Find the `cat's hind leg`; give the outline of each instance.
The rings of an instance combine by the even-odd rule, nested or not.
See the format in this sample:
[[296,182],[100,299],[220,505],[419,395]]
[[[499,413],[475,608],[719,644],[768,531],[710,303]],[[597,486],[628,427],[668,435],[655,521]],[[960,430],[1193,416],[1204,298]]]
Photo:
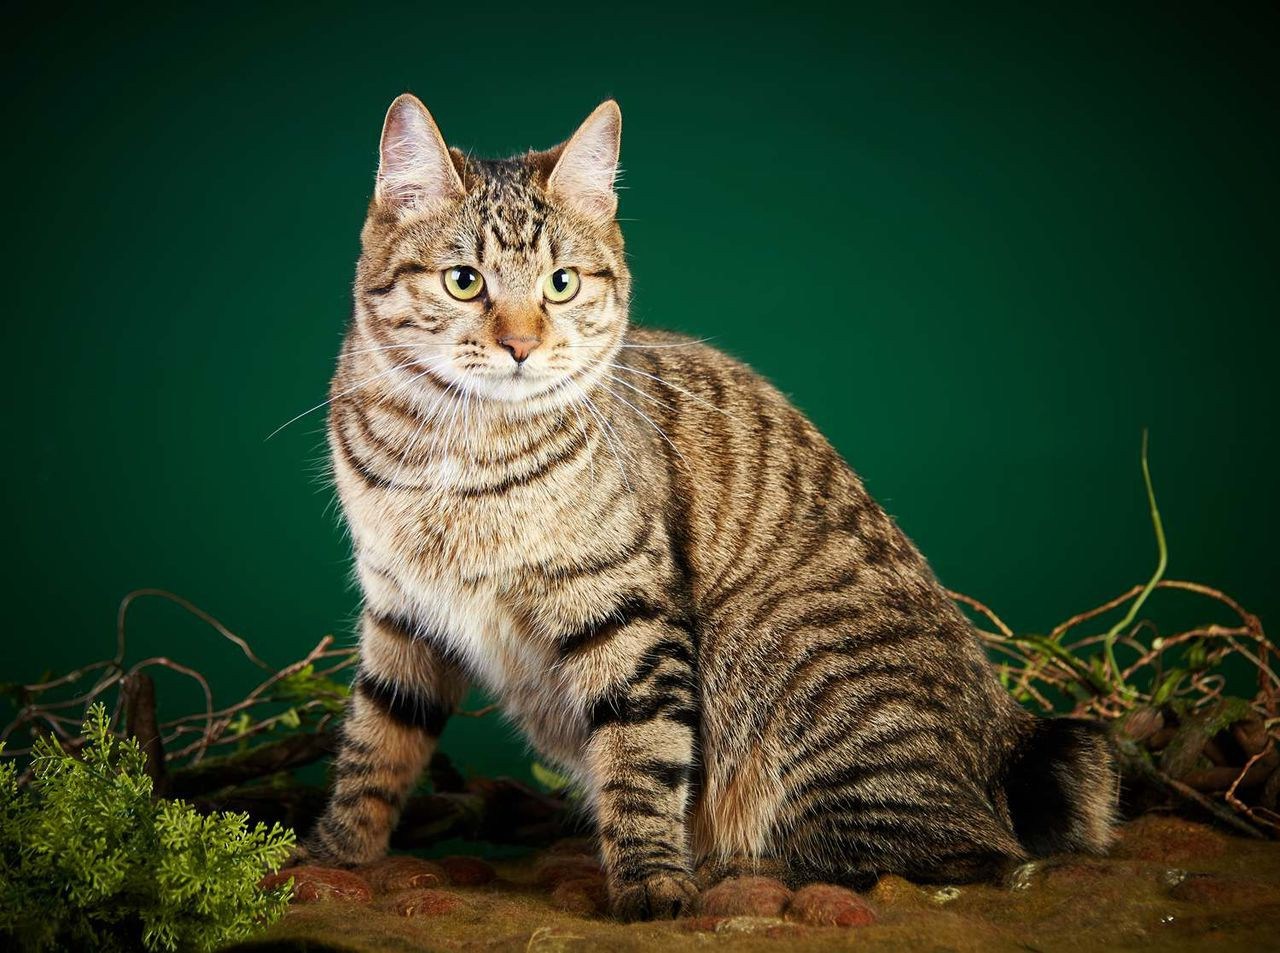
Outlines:
[[863,889],[888,872],[926,883],[958,883],[997,879],[1011,867],[1026,860],[1027,853],[995,805],[976,784],[949,777],[937,768],[919,772],[914,765],[865,762],[812,777],[788,806],[784,843],[787,856],[811,879],[827,880]]

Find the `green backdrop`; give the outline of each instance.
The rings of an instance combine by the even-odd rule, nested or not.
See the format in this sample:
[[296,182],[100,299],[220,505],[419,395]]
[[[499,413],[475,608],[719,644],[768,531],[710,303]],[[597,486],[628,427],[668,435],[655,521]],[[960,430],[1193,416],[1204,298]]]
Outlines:
[[[296,657],[327,631],[349,640],[356,607],[343,535],[316,465],[324,456],[319,413],[264,441],[275,426],[322,398],[349,309],[349,288],[384,109],[404,89],[422,96],[451,142],[489,154],[558,142],[606,95],[624,109],[623,202],[639,320],[707,336],[772,378],[815,418],[951,585],[986,599],[1020,627],[1039,630],[1144,578],[1155,560],[1137,463],[1141,429],[1151,427],[1154,475],[1170,533],[1173,575],[1224,587],[1275,625],[1277,250],[1275,12],[1066,5],[889,4],[814,11],[739,4],[728,8],[490,3],[480,5],[222,5],[40,12],[30,3],[7,7],[3,65],[7,227],[3,476],[8,528],[3,679],[24,679],[111,651],[116,601],[134,586],[166,586],[213,612],[279,664]],[[253,676],[233,649],[167,604],[140,604],[130,624],[133,657],[160,653],[205,668],[227,699]],[[523,748],[492,719],[451,726],[445,748],[473,769],[523,771]]]

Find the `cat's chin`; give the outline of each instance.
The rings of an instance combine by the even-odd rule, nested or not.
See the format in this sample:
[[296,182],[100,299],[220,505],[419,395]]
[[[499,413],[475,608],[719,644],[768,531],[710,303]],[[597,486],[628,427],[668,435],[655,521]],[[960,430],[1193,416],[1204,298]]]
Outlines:
[[562,374],[521,372],[516,374],[474,376],[467,380],[465,388],[477,397],[508,405],[517,406],[533,403],[541,405],[558,402],[567,402],[571,399],[573,387],[567,385],[570,379]]

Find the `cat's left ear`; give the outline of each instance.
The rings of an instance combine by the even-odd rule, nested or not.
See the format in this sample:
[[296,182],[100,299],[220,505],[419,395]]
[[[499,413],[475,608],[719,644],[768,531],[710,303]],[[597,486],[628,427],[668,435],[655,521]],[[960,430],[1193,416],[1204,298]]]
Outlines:
[[548,180],[547,190],[550,195],[574,208],[588,218],[611,220],[616,212],[617,198],[614,189],[620,148],[621,114],[617,103],[611,99],[600,104],[582,124],[562,149]]

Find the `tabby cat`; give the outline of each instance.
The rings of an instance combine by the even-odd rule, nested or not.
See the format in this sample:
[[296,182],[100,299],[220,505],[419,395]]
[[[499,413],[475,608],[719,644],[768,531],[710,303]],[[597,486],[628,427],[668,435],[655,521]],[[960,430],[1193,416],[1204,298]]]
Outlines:
[[931,882],[989,877],[1008,864],[1051,851],[1102,851],[1110,842],[1116,777],[1104,738],[1087,722],[1032,718],[997,683],[972,630],[918,553],[821,434],[779,392],[741,363],[697,341],[628,326],[629,273],[614,210],[621,113],[612,100],[599,106],[564,145],[495,162],[448,149],[425,106],[405,94],[390,106],[356,274],[354,314],[333,381],[328,435],[364,596],[359,668],[334,770],[333,795],[306,848],[314,858],[355,865],[382,856],[401,807],[470,683],[492,694],[541,754],[577,780],[594,819],[614,913],[626,919],[676,916],[697,894],[700,873],[768,866],[792,877],[861,885],[887,871]]

